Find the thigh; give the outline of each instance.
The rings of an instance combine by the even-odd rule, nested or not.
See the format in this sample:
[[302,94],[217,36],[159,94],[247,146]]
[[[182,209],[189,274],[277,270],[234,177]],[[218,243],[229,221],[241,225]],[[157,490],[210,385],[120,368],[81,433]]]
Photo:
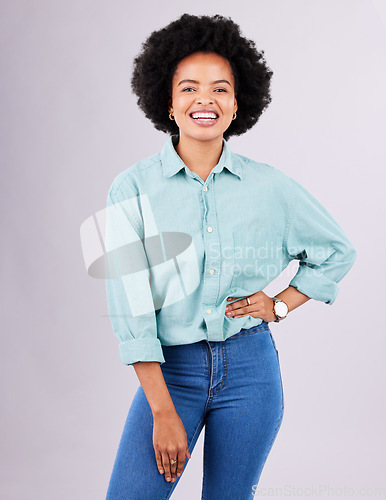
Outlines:
[[216,498],[245,500],[252,498],[254,491],[253,486],[257,485],[266,460],[274,442],[282,421],[284,409],[283,390],[278,355],[269,327],[262,330],[254,330],[251,334],[238,337],[226,342],[226,383],[214,396],[207,414],[205,429],[204,456],[203,500],[211,500]]
[[[106,500],[163,500],[169,498],[184,474],[176,479],[174,483],[165,481],[165,476],[158,471],[153,444],[153,415],[142,386],[139,386],[131,404],[121,437],[109,484]],[[188,353],[188,348],[165,349],[165,362],[161,366],[167,386],[177,412],[183,423],[187,434],[187,442],[191,455],[204,424],[204,418],[207,395],[205,391],[206,380],[201,369],[201,379],[199,375],[200,366],[194,365],[194,360],[202,361],[201,354],[205,354],[205,348],[201,346],[192,346]],[[192,365],[187,367],[186,363],[190,357]],[[185,458],[185,468],[190,460]],[[191,373],[195,373],[196,377],[191,377]]]

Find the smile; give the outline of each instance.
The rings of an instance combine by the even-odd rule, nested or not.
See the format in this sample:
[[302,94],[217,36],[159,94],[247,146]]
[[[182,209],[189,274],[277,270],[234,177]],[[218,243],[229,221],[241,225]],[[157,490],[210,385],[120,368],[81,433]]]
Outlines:
[[210,112],[194,112],[189,115],[194,122],[199,125],[204,126],[211,126],[218,122],[219,117],[216,113]]

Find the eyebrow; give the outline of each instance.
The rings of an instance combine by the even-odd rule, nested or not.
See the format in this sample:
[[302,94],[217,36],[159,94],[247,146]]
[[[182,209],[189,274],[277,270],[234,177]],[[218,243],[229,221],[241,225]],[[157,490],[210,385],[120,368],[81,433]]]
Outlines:
[[[178,83],[178,86],[182,84],[183,83],[189,82],[190,83],[194,83],[198,84],[199,82],[195,80],[191,79],[184,79]],[[211,84],[222,83],[227,83],[230,87],[231,85],[229,81],[224,79],[220,79],[222,80],[218,80],[211,82]]]

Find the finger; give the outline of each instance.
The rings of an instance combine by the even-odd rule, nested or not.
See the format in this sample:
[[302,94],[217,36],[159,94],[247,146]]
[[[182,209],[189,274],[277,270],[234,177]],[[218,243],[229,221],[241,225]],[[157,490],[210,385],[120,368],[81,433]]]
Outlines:
[[172,453],[168,455],[170,456],[169,457],[170,469],[172,481],[176,479],[176,473],[178,461],[177,461],[172,464],[170,461],[171,459],[176,460],[177,454],[178,453]]
[[[236,297],[236,299],[240,299],[241,300],[237,300],[231,304],[228,304],[227,307],[237,306],[241,303],[243,302],[243,303],[248,305],[246,298],[248,297],[243,296],[245,297]],[[251,299],[250,295],[249,298],[250,299]],[[233,298],[232,299],[233,301]]]
[[163,466],[162,463],[162,459],[161,455],[159,451],[156,451],[156,460],[158,469],[161,474],[164,472]]
[[165,452],[166,453],[162,453],[162,457],[163,467],[165,472],[164,477],[165,475],[165,480],[169,481],[171,480],[170,461],[168,454]]
[[243,307],[241,304],[241,300],[236,302],[235,302],[226,306],[225,312],[228,313],[228,312],[237,310]]
[[178,454],[178,460],[177,464],[178,464],[176,472],[177,477],[181,476],[182,473],[184,468],[185,462],[185,451],[180,451]]
[[234,307],[229,307],[229,308],[226,312],[227,316],[230,312],[231,314],[232,315],[239,314],[246,311],[249,306],[245,307],[245,306],[236,307],[238,306],[232,306]]
[[254,317],[258,317],[257,314],[258,314],[258,310],[255,309],[251,303],[251,306],[248,306],[235,310],[232,315],[233,318],[238,318],[247,315]]
[[243,309],[235,311],[232,317],[234,318],[238,318],[243,316],[244,314],[244,310]]

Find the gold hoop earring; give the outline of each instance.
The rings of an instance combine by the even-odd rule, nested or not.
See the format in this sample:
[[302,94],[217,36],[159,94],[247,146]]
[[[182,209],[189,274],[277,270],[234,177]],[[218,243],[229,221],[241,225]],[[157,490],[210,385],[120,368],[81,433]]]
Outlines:
[[233,117],[232,120],[235,120],[236,118],[236,112],[235,112]]
[[170,120],[174,120],[174,118],[172,114],[171,115],[171,111],[169,114],[169,118]]

